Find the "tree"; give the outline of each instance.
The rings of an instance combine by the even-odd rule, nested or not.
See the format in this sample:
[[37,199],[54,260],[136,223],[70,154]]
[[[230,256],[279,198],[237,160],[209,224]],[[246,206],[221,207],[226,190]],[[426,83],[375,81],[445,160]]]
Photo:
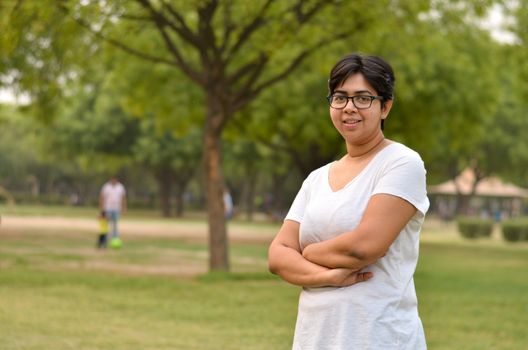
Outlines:
[[[114,104],[121,106],[125,112],[139,119],[140,133],[132,149],[133,157],[152,172],[158,184],[158,193],[163,216],[171,216],[171,194],[175,192],[176,216],[183,215],[183,196],[188,183],[194,174],[202,156],[200,141],[203,137],[200,127],[203,123],[203,98],[201,92],[180,72],[164,65],[147,65],[141,60],[118,51],[116,52],[107,52],[105,59],[108,63],[105,74],[106,88],[112,93]],[[137,43],[153,41],[152,33],[145,34],[136,40]]]
[[[72,58],[82,51],[88,57],[95,52],[117,48],[145,61],[179,71],[201,89],[205,111],[203,144],[204,170],[207,186],[211,269],[228,269],[228,247],[222,200],[223,179],[221,150],[222,136],[227,125],[261,94],[285,79],[311,55],[324,49],[338,48],[335,43],[346,38],[346,51],[339,47],[340,55],[354,48],[375,49],[366,51],[385,55],[391,62],[399,62],[397,69],[404,71],[402,101],[407,99],[409,105],[401,104],[401,119],[391,122],[396,138],[402,140],[411,127],[418,125],[434,130],[434,121],[412,119],[415,105],[411,94],[418,90],[423,98],[416,108],[422,116],[438,112],[446,122],[450,116],[443,108],[447,102],[449,111],[460,110],[448,124],[462,150],[470,149],[459,129],[472,121],[478,121],[477,114],[449,89],[450,85],[463,81],[467,61],[451,62],[457,49],[464,49],[463,44],[447,46],[449,50],[444,54],[444,17],[453,23],[457,34],[463,33],[466,14],[478,13],[494,2],[473,0],[444,2],[432,1],[407,1],[351,2],[322,0],[252,1],[190,0],[186,1],[152,0],[83,2],[63,0],[47,0],[56,7],[17,2],[12,12],[16,14],[16,28],[29,28],[31,36],[15,30],[18,45],[4,45],[15,54],[18,69],[8,69],[8,76],[24,76],[24,69],[37,72],[33,76],[51,80],[55,89],[61,89],[63,80],[73,79],[78,65]],[[307,169],[323,161],[331,152],[319,152],[321,143],[313,142],[314,160],[307,161],[300,157],[299,167]],[[442,80],[440,85],[428,84],[424,88],[419,85],[422,73],[433,80],[452,71],[453,66],[461,74]],[[42,75],[35,67],[54,62],[54,66],[49,71],[62,79],[54,79],[53,74]],[[38,52],[37,59],[28,60],[23,54],[30,49]],[[426,152],[431,141],[423,137],[418,142]],[[417,28],[420,40],[427,44],[426,49],[420,49],[421,42],[412,34]],[[50,47],[57,51],[57,59],[49,59]],[[285,122],[281,131],[287,139],[289,126]],[[409,41],[405,42],[394,36],[403,32]],[[59,35],[65,27],[70,31],[64,38]],[[44,14],[32,22],[34,13]],[[74,43],[76,50],[64,51]],[[471,69],[471,76],[478,74],[478,69]],[[492,102],[478,108],[485,111]],[[319,136],[308,128],[305,133]],[[72,28],[72,22],[79,23],[79,28]],[[78,32],[80,27],[86,28],[87,32]],[[431,65],[428,60],[438,54]],[[445,92],[449,98],[440,99]],[[427,155],[427,159],[433,159],[435,155]]]
[[[499,44],[491,40],[489,33],[475,25],[474,20],[463,22],[462,18],[475,17],[484,12],[479,3],[461,2],[455,8],[435,8],[435,16],[429,19],[428,12],[434,9],[427,1],[403,3],[393,10],[394,15],[384,17],[383,29],[365,32],[359,31],[349,38],[351,42],[358,42],[353,50],[375,53],[387,58],[394,67],[397,79],[396,86],[396,102],[389,118],[385,124],[385,132],[388,137],[402,142],[419,151],[426,162],[429,180],[433,182],[456,176],[467,166],[479,164],[481,176],[485,166],[491,167],[491,158],[480,157],[479,161],[475,162],[484,142],[493,143],[488,136],[500,98],[501,82],[497,77]],[[317,59],[303,66],[303,75],[297,74],[284,81],[281,85],[265,93],[257,102],[257,106],[271,106],[267,108],[253,108],[239,119],[235,119],[235,123],[247,127],[248,133],[256,139],[278,151],[285,152],[304,175],[335,158],[342,150],[342,141],[333,130],[328,120],[328,105],[322,100],[326,90],[327,70],[321,72],[321,62],[329,61],[323,53],[317,53]],[[346,52],[346,48],[336,51]],[[401,28],[394,31],[388,28]]]
[[[209,223],[210,269],[228,270],[228,245],[222,198],[223,182],[221,151],[221,141],[224,128],[234,115],[263,91],[286,77],[311,53],[334,41],[341,39],[358,27],[366,25],[359,20],[351,22],[341,31],[338,26],[328,28],[332,24],[342,25],[324,19],[335,18],[342,8],[331,6],[332,2],[325,0],[275,2],[268,0],[258,2],[209,0],[179,3],[166,1],[137,0],[133,3],[123,1],[91,3],[85,6],[74,1],[59,1],[55,3],[69,16],[103,40],[129,53],[155,63],[168,65],[181,71],[202,89],[206,103],[206,112],[203,143],[205,176],[207,181],[208,219]],[[147,47],[134,47],[133,35],[147,29],[156,29],[160,40]],[[165,47],[165,53],[159,50],[160,41]],[[358,9],[350,13],[350,18],[362,18],[353,16]],[[322,31],[321,23],[328,27]]]
[[171,208],[170,199],[174,188],[176,195],[176,215],[180,217],[183,213],[183,196],[188,183],[195,173],[201,157],[200,138],[202,132],[198,129],[192,129],[184,137],[179,137],[171,131],[156,129],[154,118],[143,118],[140,123],[140,134],[132,150],[136,159],[146,166],[154,175],[158,183],[158,192],[160,199],[160,204],[163,216],[168,217],[171,215]]
[[[488,174],[485,170],[491,168],[492,159],[484,154],[484,143],[491,142],[492,131],[501,128],[494,117],[498,110],[503,87],[497,73],[501,66],[498,53],[500,44],[491,40],[490,33],[476,25],[477,20],[491,3],[468,2],[438,3],[437,13],[423,13],[421,20],[406,23],[399,34],[409,39],[397,41],[392,33],[386,31],[375,44],[394,65],[396,76],[396,102],[386,125],[386,134],[391,138],[401,141],[417,150],[423,156],[428,172],[428,180],[431,184],[448,178],[454,179],[464,168],[472,166],[476,171],[478,181]],[[460,211],[465,211],[470,198],[459,194]]]
[[84,30],[73,20],[68,18],[51,3],[28,1],[1,1],[0,6],[0,28],[3,34],[0,38],[0,85],[9,87],[15,94],[24,94],[29,96],[31,102],[27,110],[42,120],[49,121],[53,116],[55,110],[67,94],[69,84],[73,81],[78,81],[91,74],[91,63],[98,52],[99,46],[92,40],[92,35]]
[[[39,201],[44,199],[45,201],[61,199],[57,192],[65,192],[71,189],[69,185],[73,174],[78,174],[78,167],[68,162],[59,162],[51,161],[41,141],[45,137],[46,133],[42,125],[27,117],[27,112],[23,109],[8,105],[0,106],[0,185],[17,197],[22,200]],[[44,194],[48,198],[43,198]]]
[[[342,139],[335,131],[328,115],[328,104],[326,100],[328,73],[332,65],[330,59],[321,54],[317,54],[317,59],[302,65],[299,71],[274,88],[267,91],[249,108],[240,113],[233,121],[233,126],[268,148],[273,152],[283,153],[289,158],[290,162],[304,178],[313,170],[335,159],[338,154],[343,153],[344,145]],[[335,61],[339,54],[332,52],[332,60]],[[321,63],[325,59],[329,61],[324,67]]]
[[[24,116],[12,106],[6,105],[0,105],[0,185],[11,192],[19,191],[25,188],[29,187],[29,175],[35,176],[39,169],[37,156],[34,151],[36,143],[35,144],[36,129],[22,117]],[[34,194],[38,195],[38,191]]]
[[509,29],[514,35],[516,40],[509,45],[505,45],[503,52],[503,57],[505,64],[503,71],[508,72],[508,90],[506,90],[507,100],[501,105],[501,109],[506,109],[510,112],[511,117],[509,121],[507,140],[509,140],[509,147],[507,151],[510,157],[511,163],[507,172],[506,176],[513,181],[524,187],[528,187],[528,177],[525,170],[528,166],[528,140],[524,132],[528,129],[528,87],[526,83],[528,80],[528,67],[526,63],[528,60],[528,8],[524,6],[522,1],[517,2],[512,2],[510,6],[505,8],[505,12],[512,20]]

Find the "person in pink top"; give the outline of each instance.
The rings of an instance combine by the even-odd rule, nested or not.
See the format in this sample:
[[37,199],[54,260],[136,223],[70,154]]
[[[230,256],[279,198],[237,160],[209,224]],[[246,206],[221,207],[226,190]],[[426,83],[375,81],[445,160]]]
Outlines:
[[126,195],[126,191],[124,185],[118,181],[117,177],[113,176],[110,180],[104,184],[100,192],[99,203],[100,209],[104,211],[110,226],[111,241],[110,243],[112,247],[117,247],[121,245],[121,242],[118,227],[118,222],[121,214],[125,212],[127,208]]

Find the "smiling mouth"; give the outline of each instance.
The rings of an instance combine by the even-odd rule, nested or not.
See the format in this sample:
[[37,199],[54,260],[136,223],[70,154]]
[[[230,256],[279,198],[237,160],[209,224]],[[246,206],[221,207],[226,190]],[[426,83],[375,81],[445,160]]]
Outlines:
[[345,120],[344,119],[343,124],[348,125],[352,125],[356,124],[360,122],[360,120]]

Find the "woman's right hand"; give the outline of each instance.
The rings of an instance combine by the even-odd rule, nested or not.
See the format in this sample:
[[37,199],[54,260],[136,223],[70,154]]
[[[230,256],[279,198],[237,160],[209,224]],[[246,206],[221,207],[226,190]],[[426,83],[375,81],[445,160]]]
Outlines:
[[349,286],[357,283],[366,281],[373,277],[372,272],[362,272],[358,270],[349,269],[345,268],[334,268],[329,270],[325,272],[329,280],[329,286],[340,287]]

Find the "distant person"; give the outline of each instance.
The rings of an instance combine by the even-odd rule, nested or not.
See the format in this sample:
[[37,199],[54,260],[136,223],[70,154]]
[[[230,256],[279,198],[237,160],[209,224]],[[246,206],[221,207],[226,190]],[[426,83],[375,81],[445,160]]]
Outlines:
[[69,204],[72,206],[76,206],[80,204],[80,198],[78,194],[76,193],[72,193],[69,198]]
[[127,205],[126,198],[126,191],[124,186],[118,180],[115,176],[103,185],[100,194],[100,198],[99,202],[100,208],[104,211],[110,226],[110,233],[111,235],[110,246],[114,248],[119,248],[122,244],[118,228],[118,223],[121,213],[126,212]]
[[234,212],[234,208],[232,196],[227,188],[225,189],[224,190],[223,197],[224,211],[226,220],[230,220],[233,216]]
[[99,249],[105,249],[107,246],[108,226],[108,220],[106,216],[106,214],[104,210],[103,209],[98,217],[99,229],[99,231],[98,238],[96,247]]
[[403,144],[384,138],[383,128],[394,101],[394,73],[389,64],[380,57],[351,54],[340,59],[330,72],[328,97],[330,121],[345,141],[346,153],[339,159],[315,170],[305,179],[276,237],[269,247],[269,269],[287,282],[303,287],[300,294],[293,344],[293,349],[314,350],[426,350],[426,344],[422,323],[418,313],[417,300],[413,278],[418,259],[420,232],[429,203],[426,193],[426,172],[420,155]]

